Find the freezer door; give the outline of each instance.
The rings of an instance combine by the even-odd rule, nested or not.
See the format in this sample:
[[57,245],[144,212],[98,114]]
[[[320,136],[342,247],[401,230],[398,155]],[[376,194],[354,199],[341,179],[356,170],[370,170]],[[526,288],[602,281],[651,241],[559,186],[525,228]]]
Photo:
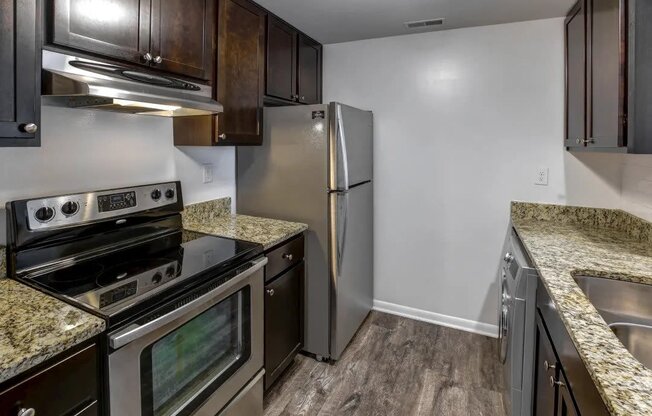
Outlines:
[[373,300],[373,184],[369,182],[352,188],[348,192],[330,193],[330,223],[329,227],[331,288],[331,357],[337,361],[372,308]]
[[347,190],[351,186],[372,180],[373,172],[373,112],[365,111],[338,103],[330,103],[329,166],[329,190]]

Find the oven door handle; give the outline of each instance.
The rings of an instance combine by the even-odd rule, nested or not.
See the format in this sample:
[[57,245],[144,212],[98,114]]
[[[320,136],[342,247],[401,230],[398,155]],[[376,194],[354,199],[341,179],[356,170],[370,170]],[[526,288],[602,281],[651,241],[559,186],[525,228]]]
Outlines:
[[265,266],[269,260],[265,257],[254,261],[252,267],[239,274],[218,288],[205,294],[191,302],[176,309],[169,313],[147,323],[143,325],[133,324],[128,326],[114,334],[109,336],[109,343],[112,349],[116,349],[120,348],[140,338],[157,330],[175,320],[201,308],[212,301],[221,296],[231,288],[245,280]]

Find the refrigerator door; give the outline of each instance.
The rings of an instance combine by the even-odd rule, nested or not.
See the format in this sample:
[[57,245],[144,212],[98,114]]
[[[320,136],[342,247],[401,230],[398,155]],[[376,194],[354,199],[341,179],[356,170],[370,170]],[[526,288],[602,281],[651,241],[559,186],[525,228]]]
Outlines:
[[334,192],[329,194],[330,216],[329,226],[331,297],[331,358],[337,360],[353,337],[373,306],[373,184],[369,182],[351,188],[346,192]]
[[305,257],[306,265],[305,288],[304,351],[325,357],[329,357],[329,322],[330,294],[328,254],[328,195],[327,191],[328,173],[328,105],[312,105],[310,106],[272,107],[264,108],[264,138],[262,146],[237,147],[237,213],[304,223],[310,227],[305,233]]
[[329,191],[348,190],[351,186],[372,180],[373,172],[373,113],[334,102],[329,105],[330,112],[329,159]]

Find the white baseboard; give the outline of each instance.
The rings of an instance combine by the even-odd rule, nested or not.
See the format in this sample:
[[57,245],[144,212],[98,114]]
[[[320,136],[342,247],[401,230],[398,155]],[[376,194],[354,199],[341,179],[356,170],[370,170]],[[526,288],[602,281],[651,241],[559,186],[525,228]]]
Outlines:
[[374,310],[438,325],[487,336],[497,338],[498,334],[498,326],[451,316],[441,314],[378,300],[374,300],[373,305]]

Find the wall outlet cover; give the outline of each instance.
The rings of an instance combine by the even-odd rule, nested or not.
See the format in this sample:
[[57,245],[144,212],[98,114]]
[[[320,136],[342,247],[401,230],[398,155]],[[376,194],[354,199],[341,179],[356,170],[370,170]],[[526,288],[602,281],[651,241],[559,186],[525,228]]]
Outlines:
[[545,167],[541,167],[536,170],[536,172],[535,185],[548,186],[549,182],[548,178],[549,174],[549,168]]
[[211,164],[204,164],[203,167],[203,183],[209,183],[213,182],[213,165]]

